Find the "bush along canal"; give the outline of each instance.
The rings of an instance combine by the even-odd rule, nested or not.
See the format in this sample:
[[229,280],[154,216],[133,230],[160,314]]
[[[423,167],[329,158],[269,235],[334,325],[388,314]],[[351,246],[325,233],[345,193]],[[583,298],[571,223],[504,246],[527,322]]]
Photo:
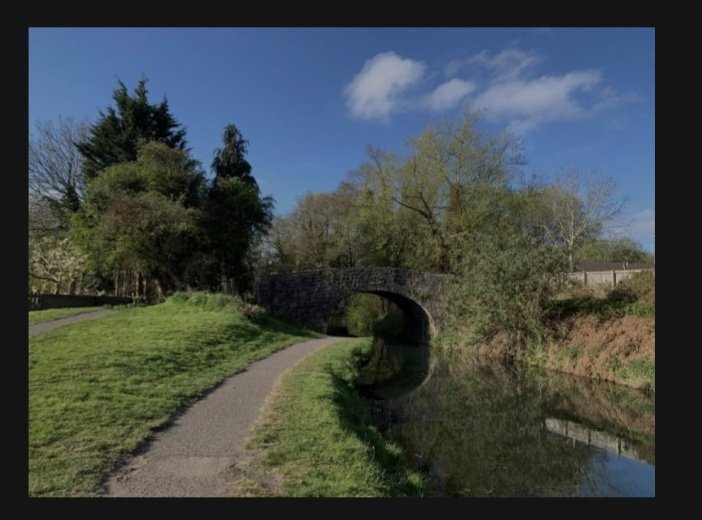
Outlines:
[[453,360],[425,346],[390,343],[375,339],[372,356],[360,371],[356,384],[367,403],[376,426],[386,440],[401,447],[406,467],[423,475],[430,493],[436,496],[459,497],[482,496],[655,496],[655,404],[652,396],[634,388],[535,368],[480,359]]

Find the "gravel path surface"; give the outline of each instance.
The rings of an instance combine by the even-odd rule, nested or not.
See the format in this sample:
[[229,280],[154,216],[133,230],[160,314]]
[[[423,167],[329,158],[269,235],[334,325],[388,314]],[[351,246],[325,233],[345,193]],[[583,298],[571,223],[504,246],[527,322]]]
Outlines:
[[100,318],[110,314],[114,311],[106,310],[98,310],[73,316],[39,323],[33,325],[29,325],[29,337],[34,336],[34,335],[67,325]]
[[158,433],[142,452],[134,457],[106,481],[106,496],[197,497],[221,496],[228,481],[228,469],[232,466],[260,411],[275,382],[285,370],[307,355],[344,338],[325,337],[293,345],[251,365],[246,370],[227,379],[213,391],[191,406],[166,429]]

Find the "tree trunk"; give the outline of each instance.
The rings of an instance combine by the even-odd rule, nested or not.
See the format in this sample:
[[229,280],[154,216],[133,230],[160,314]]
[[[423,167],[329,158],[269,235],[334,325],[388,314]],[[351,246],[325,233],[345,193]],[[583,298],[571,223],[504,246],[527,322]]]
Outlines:
[[568,250],[569,271],[570,273],[574,272],[574,265],[573,248],[569,245]]

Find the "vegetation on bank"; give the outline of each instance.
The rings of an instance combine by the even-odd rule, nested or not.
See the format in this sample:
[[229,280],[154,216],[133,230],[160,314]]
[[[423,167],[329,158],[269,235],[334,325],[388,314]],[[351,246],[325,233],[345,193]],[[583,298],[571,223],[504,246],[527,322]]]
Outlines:
[[548,306],[546,332],[543,337],[533,340],[525,352],[525,359],[532,364],[594,378],[607,380],[655,392],[655,274],[651,271],[642,271],[619,283],[616,288],[594,289],[580,288],[566,298],[554,301]]
[[262,418],[256,426],[247,447],[250,460],[240,471],[239,479],[233,484],[231,494],[241,496],[305,496],[309,497],[408,496],[422,496],[426,492],[421,475],[405,468],[400,448],[382,438],[373,425],[368,409],[353,387],[360,361],[369,357],[372,345],[368,338],[360,338],[333,345],[305,359],[286,373],[272,395]]
[[162,304],[148,307],[125,308],[106,318],[60,328],[29,339],[29,493],[34,496],[82,496],[96,494],[100,489],[100,480],[137,448],[154,430],[167,424],[177,411],[191,403],[219,381],[277,350],[314,334],[257,313],[255,309],[232,297],[205,293],[178,293]]
[[98,307],[83,307],[61,308],[29,311],[28,315],[29,325],[37,324],[48,321],[52,321],[57,319],[69,317],[94,311],[103,309],[103,307],[96,306]]
[[[542,299],[540,305],[535,304],[549,284],[539,284],[536,276],[519,276],[525,272],[520,266],[527,256],[507,267],[500,268],[502,258],[507,265],[509,257],[497,255],[491,263],[500,274],[499,279],[508,280],[501,288],[495,284],[493,291],[488,293],[476,291],[477,296],[484,296],[484,307],[475,312],[462,312],[462,320],[449,319],[449,331],[436,342],[443,350],[460,354],[468,353],[491,357],[519,359],[531,365],[597,379],[607,380],[655,392],[655,273],[648,271],[638,273],[618,284],[616,288],[595,288],[573,287],[556,294],[556,288],[551,288],[552,298]],[[484,276],[480,289],[486,292],[497,279],[489,270],[476,270],[475,276]],[[459,282],[454,295],[462,296],[468,290]],[[486,330],[484,322],[494,325],[492,329]],[[518,328],[519,323],[526,323],[529,327]],[[515,285],[520,291],[511,290]]]
[[252,291],[259,244],[272,219],[273,199],[262,194],[246,158],[248,143],[236,125],[227,124],[222,134],[222,147],[215,149],[209,179],[201,163],[193,158],[187,147],[186,131],[171,113],[167,101],[151,103],[145,81],[141,79],[131,94],[121,81],[113,93],[113,105],[101,112],[92,124],[59,118],[57,122],[38,122],[29,140],[29,289],[37,292],[92,294],[100,291],[121,296],[133,296],[153,303],[181,289],[214,290],[242,295]]
[[553,319],[563,318],[574,315],[594,314],[606,318],[622,317],[628,315],[647,317],[655,317],[655,273],[651,271],[641,271],[617,284],[616,288],[605,287],[593,288],[579,287],[571,290],[549,303],[547,308],[549,316]]

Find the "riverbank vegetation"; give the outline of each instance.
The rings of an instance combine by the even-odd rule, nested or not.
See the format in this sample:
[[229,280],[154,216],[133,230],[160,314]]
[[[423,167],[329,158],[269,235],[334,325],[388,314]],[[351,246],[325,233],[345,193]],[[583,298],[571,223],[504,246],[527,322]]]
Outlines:
[[232,496],[356,497],[363,496],[393,497],[398,496],[422,496],[425,492],[422,476],[404,467],[401,450],[395,445],[383,439],[373,425],[369,410],[354,388],[359,364],[370,356],[372,342],[367,338],[360,338],[333,345],[303,360],[285,374],[267,403],[265,412],[257,425],[248,444],[248,454],[237,466],[237,477],[229,489]]
[[83,496],[99,493],[102,478],[113,470],[157,429],[168,423],[177,411],[190,404],[224,378],[241,370],[251,363],[313,334],[260,314],[256,309],[231,296],[200,293],[177,293],[163,304],[145,307],[121,308],[110,316],[61,328],[29,338],[29,493],[34,496]]
[[557,370],[593,378],[607,380],[655,392],[655,279],[652,271],[637,273],[618,284],[616,288],[592,290],[579,288],[547,306],[547,318],[544,336],[532,341],[525,352],[525,359],[530,363]]
[[[605,237],[620,216],[625,200],[616,197],[614,181],[571,169],[562,171],[550,181],[523,176],[521,168],[525,163],[518,141],[505,133],[487,133],[477,115],[468,112],[463,118],[433,122],[425,131],[409,140],[403,154],[369,147],[367,160],[333,192],[308,194],[289,215],[275,218],[267,239],[261,268],[268,273],[334,267],[389,266],[453,274],[455,278],[443,320],[448,326],[436,344],[448,351],[468,350],[506,358],[540,359],[524,355],[535,350],[533,346],[557,342],[558,335],[570,322],[594,316],[600,321],[620,319],[618,327],[632,323],[621,318],[633,315],[654,323],[653,272],[627,280],[612,290],[587,290],[569,280],[578,260],[651,263],[652,257],[631,240]],[[388,310],[369,298],[351,301],[344,317],[355,328],[360,318],[366,325],[357,329],[369,332],[372,322],[383,317]],[[622,382],[624,373],[652,373],[653,358],[646,354],[647,363],[636,361],[637,370],[614,370],[606,376]],[[572,334],[587,330],[570,326]],[[568,341],[582,342],[580,337],[568,337]],[[570,370],[565,362],[559,369]]]
[[[450,332],[439,338],[438,345],[460,357],[465,354],[504,359],[515,359],[535,366],[591,378],[610,381],[655,392],[655,288],[653,272],[641,272],[622,282],[614,289],[601,287],[589,289],[578,286],[565,289],[533,310],[533,328],[522,336],[524,340],[523,348],[515,349],[514,336],[507,327],[494,329],[494,333],[484,336],[478,341],[474,340],[474,324],[469,321],[453,325]],[[535,298],[526,298],[527,303]]]

